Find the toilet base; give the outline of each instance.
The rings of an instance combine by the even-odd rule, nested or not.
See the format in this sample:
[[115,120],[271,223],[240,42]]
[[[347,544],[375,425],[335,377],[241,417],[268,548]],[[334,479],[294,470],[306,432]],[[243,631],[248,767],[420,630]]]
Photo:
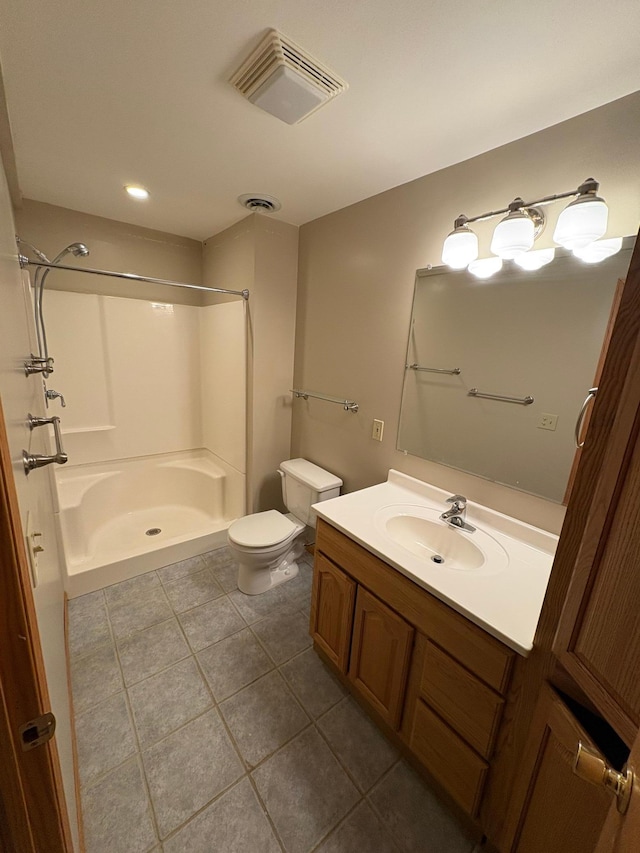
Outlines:
[[248,595],[255,595],[263,593],[276,586],[292,579],[298,575],[299,567],[295,558],[300,555],[293,554],[283,560],[273,569],[257,569],[239,563],[238,586],[239,590]]

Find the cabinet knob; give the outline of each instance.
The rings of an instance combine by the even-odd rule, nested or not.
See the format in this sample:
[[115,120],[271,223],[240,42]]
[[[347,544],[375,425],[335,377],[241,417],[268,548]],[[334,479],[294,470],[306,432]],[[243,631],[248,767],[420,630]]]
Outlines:
[[627,811],[634,781],[634,774],[628,767],[624,772],[619,772],[609,766],[599,755],[579,741],[573,768],[575,774],[589,783],[603,787],[612,792],[616,796],[618,810],[622,815]]

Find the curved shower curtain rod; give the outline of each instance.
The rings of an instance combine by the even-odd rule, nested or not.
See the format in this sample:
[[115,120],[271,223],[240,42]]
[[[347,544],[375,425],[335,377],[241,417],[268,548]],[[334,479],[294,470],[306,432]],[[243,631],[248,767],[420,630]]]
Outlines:
[[179,287],[196,290],[241,296],[245,300],[249,300],[249,289],[240,291],[194,284],[143,276],[136,274],[90,268],[48,263],[41,260],[31,260],[23,255],[19,254],[20,267],[33,266],[59,270],[64,270],[120,278],[130,280],[147,282],[155,284]]

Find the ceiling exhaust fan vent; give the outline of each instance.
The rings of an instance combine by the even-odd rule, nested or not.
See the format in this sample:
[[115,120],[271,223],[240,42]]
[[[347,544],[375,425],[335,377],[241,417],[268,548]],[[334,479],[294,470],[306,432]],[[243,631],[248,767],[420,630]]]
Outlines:
[[285,36],[272,29],[230,79],[231,83],[251,102],[291,125],[299,122],[348,88],[347,83]]

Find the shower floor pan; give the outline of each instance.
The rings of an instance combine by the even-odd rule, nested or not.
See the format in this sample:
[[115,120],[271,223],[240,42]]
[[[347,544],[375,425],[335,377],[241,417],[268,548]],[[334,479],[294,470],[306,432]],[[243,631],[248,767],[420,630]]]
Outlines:
[[225,545],[228,526],[244,512],[244,477],[207,452],[191,452],[95,465],[84,465],[61,469],[56,476],[59,505],[59,519],[65,560],[67,593],[71,598]]

